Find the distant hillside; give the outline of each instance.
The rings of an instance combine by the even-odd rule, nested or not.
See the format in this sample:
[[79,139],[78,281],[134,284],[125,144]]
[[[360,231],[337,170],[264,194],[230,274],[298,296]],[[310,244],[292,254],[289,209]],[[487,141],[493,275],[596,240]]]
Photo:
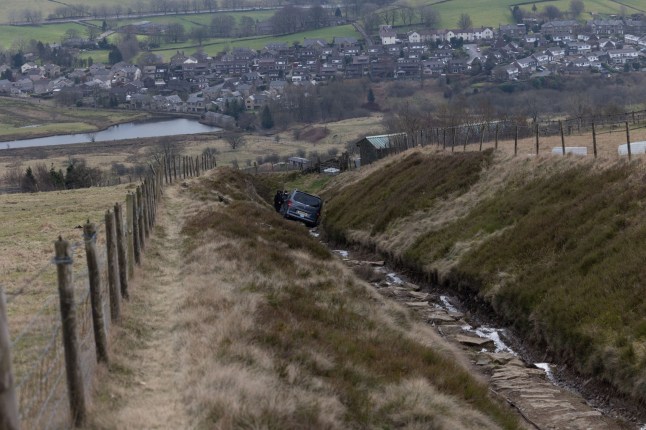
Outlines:
[[481,310],[492,311],[515,329],[545,355],[544,359],[569,364],[581,374],[609,383],[620,392],[642,402],[646,401],[646,280],[646,213],[643,163],[588,161],[571,158],[514,159],[491,153],[440,154],[428,152],[410,151],[348,175],[340,176],[328,185],[325,195],[328,202],[322,226],[328,237],[366,246],[459,294]]

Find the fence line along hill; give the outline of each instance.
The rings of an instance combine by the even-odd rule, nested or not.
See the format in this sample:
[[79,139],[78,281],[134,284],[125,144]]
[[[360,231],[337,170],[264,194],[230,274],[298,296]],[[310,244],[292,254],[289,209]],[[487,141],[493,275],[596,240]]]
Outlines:
[[[163,192],[162,188],[184,178],[196,177],[215,166],[215,159],[205,156],[164,158],[158,163],[154,163],[140,185],[124,187],[4,196],[8,207],[17,206],[23,197],[27,204],[19,213],[11,213],[7,220],[17,230],[3,233],[15,243],[12,249],[6,249],[4,265],[17,264],[8,268],[7,285],[0,285],[2,300],[0,319],[2,347],[0,351],[0,379],[11,382],[0,391],[0,417],[11,417],[7,429],[27,428],[52,429],[83,425],[87,421],[89,398],[93,392],[98,364],[109,364],[109,334],[120,320],[122,299],[128,299],[128,283],[136,274],[135,266],[142,262],[147,242],[154,233],[157,208]],[[77,206],[51,207],[60,196]],[[35,221],[45,224],[39,229],[49,238],[33,234]],[[91,200],[94,192],[103,203],[103,209],[98,209],[97,199]],[[26,250],[20,251],[20,240],[29,245]],[[35,269],[26,276],[19,276],[19,272]],[[89,208],[87,213],[79,213],[79,207]],[[109,207],[106,198],[118,201]],[[43,241],[49,244],[49,252],[42,247]]]

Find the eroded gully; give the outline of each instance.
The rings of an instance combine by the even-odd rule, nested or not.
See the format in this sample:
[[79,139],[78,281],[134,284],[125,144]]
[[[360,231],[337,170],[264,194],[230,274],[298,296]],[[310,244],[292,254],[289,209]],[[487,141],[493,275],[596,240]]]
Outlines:
[[[503,399],[523,417],[529,428],[542,429],[631,429],[646,430],[646,422],[633,411],[614,406],[607,394],[587,390],[585,398],[576,388],[577,382],[575,378],[567,378],[565,368],[531,359],[531,354],[525,351],[522,340],[506,329],[497,327],[469,313],[458,299],[436,288],[411,282],[406,276],[389,267],[382,261],[375,261],[359,252],[331,248],[348,266],[358,268],[364,278],[382,295],[398,302],[411,309],[420,319],[433,326],[447,341],[458,345],[468,357],[476,370],[485,376],[493,393]],[[319,235],[314,229],[310,234]]]

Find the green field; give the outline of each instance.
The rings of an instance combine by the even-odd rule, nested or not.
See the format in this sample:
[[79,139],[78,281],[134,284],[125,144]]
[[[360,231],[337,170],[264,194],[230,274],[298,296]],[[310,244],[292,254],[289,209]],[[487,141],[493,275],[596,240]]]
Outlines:
[[[434,7],[440,14],[441,19],[440,28],[454,28],[459,18],[462,13],[469,13],[475,27],[486,26],[496,27],[500,24],[512,23],[511,8],[516,4],[523,3],[527,0],[451,0],[443,2],[414,0],[410,3],[416,6],[427,5],[435,5]],[[585,11],[580,18],[588,20],[592,18],[589,12],[605,14],[619,14],[621,10],[621,4],[609,0],[584,0]],[[548,5],[555,5],[562,11],[569,11],[570,0],[556,0],[554,1],[537,1],[536,6],[539,11]],[[631,13],[646,9],[645,5],[639,0],[622,1],[627,7],[627,12]],[[528,11],[532,8],[532,3],[520,7]]]
[[[617,14],[621,13],[621,5],[617,3],[606,1],[608,0],[584,0],[585,10],[579,18],[579,19],[588,20],[593,19],[593,15],[600,14]],[[552,5],[557,7],[562,11],[568,11],[569,9],[570,0],[557,0],[535,4],[539,12],[548,5]],[[527,11],[531,10],[532,5],[523,5],[522,8]],[[627,13],[639,12],[635,9],[631,9],[627,7],[626,9]],[[631,5],[631,2],[623,2],[627,5]],[[632,2],[638,8],[638,2]],[[646,9],[646,6],[642,6],[641,9]]]
[[[255,37],[244,39],[237,38],[225,39],[211,39],[203,43],[201,47],[191,41],[175,44],[164,44],[162,48],[154,50],[155,54],[161,55],[166,62],[178,51],[183,51],[187,54],[191,54],[201,49],[206,53],[210,55],[215,55],[224,50],[236,47],[244,47],[259,50],[265,47],[268,43],[283,42],[290,44],[294,42],[302,42],[306,38],[322,38],[330,42],[336,37],[355,37],[359,38],[360,36],[351,25],[344,25],[288,35],[284,36],[267,36]],[[97,51],[88,51],[81,54],[82,58],[92,58],[94,62],[108,62],[108,51],[95,50]]]
[[[441,17],[440,28],[455,28],[460,15],[465,12],[469,14],[475,26],[489,26],[496,27],[500,24],[512,23],[510,8],[520,0],[451,0],[442,2],[423,0],[413,0],[410,4],[414,6],[420,6],[425,4],[434,5]],[[257,37],[246,39],[210,39],[203,42],[203,50],[211,55],[216,54],[226,47],[247,47],[261,50],[269,41],[293,43],[301,41],[305,38],[323,38],[329,41],[335,36],[359,36],[350,25],[345,25],[278,37]],[[68,29],[76,29],[81,34],[85,34],[85,27],[74,23],[43,25],[35,27],[17,27],[6,25],[0,25],[0,48],[9,48],[19,46],[31,40],[38,40],[48,43],[59,43]],[[181,23],[185,28],[187,35],[195,26],[208,26],[214,14],[188,15],[179,14],[147,18],[145,20],[160,23]],[[580,18],[587,20],[592,18],[593,14],[621,14],[621,4],[608,0],[584,0],[585,11]],[[157,51],[167,59],[178,50],[192,51],[198,49],[194,41],[189,41],[179,44],[165,44]],[[230,13],[239,21],[244,15],[260,21],[270,18],[272,11],[246,11]],[[568,11],[570,0],[554,0],[535,3],[539,11],[548,5],[554,5],[563,11]],[[622,2],[625,6],[625,11],[629,13],[646,10],[646,6],[639,0],[627,0]],[[94,61],[107,62],[107,52],[93,51],[82,54],[84,58],[91,57]],[[31,3],[19,3],[23,9],[29,5],[41,7],[43,11],[48,10],[42,3],[52,3],[33,0]],[[143,19],[121,19],[118,24],[123,26]],[[527,4],[520,7],[529,11],[533,5]],[[19,2],[10,0],[8,8]],[[89,21],[99,26],[101,21]]]

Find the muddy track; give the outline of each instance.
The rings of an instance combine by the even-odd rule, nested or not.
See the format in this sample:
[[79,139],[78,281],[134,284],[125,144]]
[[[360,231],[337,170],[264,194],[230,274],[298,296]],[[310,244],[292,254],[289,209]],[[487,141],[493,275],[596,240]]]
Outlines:
[[438,333],[450,343],[459,347],[472,365],[471,370],[483,376],[488,382],[492,392],[511,406],[524,418],[529,429],[600,429],[638,429],[639,425],[610,417],[586,401],[579,393],[556,383],[547,365],[543,369],[524,361],[521,356],[506,345],[499,331],[483,326],[455,307],[460,305],[457,300],[405,280],[385,267],[382,262],[367,262],[352,258],[344,251],[338,252],[350,267],[363,266],[361,272],[366,274],[365,266],[374,266],[374,274],[367,279],[383,296],[391,298],[409,308],[422,320],[435,327]]

